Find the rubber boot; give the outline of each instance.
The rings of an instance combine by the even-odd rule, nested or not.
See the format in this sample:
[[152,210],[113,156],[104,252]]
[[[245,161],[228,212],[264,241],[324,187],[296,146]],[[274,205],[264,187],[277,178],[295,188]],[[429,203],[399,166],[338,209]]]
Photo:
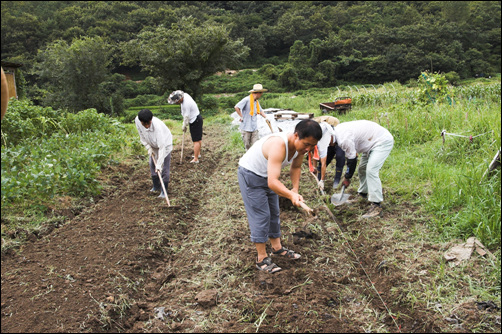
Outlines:
[[[161,194],[157,197],[160,198],[165,198],[166,196],[163,189],[161,189]],[[168,191],[168,182],[164,182],[164,186],[167,193]],[[160,180],[159,178],[159,182],[160,184]]]
[[160,179],[158,175],[154,175],[156,176],[152,176],[153,186],[153,187],[150,191],[150,192],[154,192],[161,191],[162,190],[161,185]]
[[339,184],[341,179],[342,171],[343,170],[336,170],[333,186],[334,190]]

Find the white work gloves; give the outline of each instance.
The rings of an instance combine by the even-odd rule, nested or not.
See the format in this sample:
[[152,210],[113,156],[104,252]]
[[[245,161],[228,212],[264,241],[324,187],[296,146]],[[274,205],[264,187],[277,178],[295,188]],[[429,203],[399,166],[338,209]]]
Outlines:
[[163,167],[162,165],[158,163],[156,166],[156,173],[162,173],[162,169]]
[[319,188],[322,190],[324,190],[324,180],[320,180],[318,183]]

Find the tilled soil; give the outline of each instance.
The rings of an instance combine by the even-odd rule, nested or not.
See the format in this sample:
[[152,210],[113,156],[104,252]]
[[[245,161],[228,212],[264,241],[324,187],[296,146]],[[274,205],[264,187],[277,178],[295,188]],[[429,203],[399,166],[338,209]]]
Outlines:
[[[388,191],[384,217],[371,220],[360,219],[368,204],[362,201],[329,210],[307,170],[302,173],[301,192],[310,206],[317,208],[317,217],[310,217],[286,200],[280,200],[284,245],[302,254],[300,260],[273,259],[284,270],[272,275],[257,271],[254,265],[255,247],[249,240],[249,231],[236,176],[239,154],[224,151],[226,128],[219,126],[205,127],[201,164],[190,164],[191,142],[186,142],[183,163],[179,164],[180,146],[173,151],[169,197],[173,208],[148,191],[152,187],[145,156],[137,156],[103,171],[104,193],[75,217],[67,208],[68,221],[49,233],[32,237],[21,247],[2,254],[1,317],[1,332],[401,332],[462,332],[483,328],[500,332],[500,310],[480,309],[465,282],[458,282],[459,303],[451,307],[431,305],[424,293],[437,282],[433,273],[443,266],[442,254],[451,244],[430,244],[415,236],[427,233],[425,226],[427,218],[420,209],[400,200],[399,195]],[[287,169],[282,177],[285,183],[289,183]],[[478,275],[472,268],[472,279]]]

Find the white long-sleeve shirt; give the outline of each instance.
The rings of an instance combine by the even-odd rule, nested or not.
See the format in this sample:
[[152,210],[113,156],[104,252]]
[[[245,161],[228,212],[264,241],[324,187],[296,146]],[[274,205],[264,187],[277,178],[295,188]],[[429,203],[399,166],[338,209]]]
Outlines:
[[157,159],[157,169],[162,170],[164,160],[172,150],[172,135],[169,129],[164,122],[159,119],[155,117],[152,118],[152,122],[149,128],[147,130],[142,124],[138,117],[135,117],[135,124],[139,134],[141,143],[148,149],[152,148],[153,152]]
[[181,113],[183,117],[184,122],[193,123],[196,119],[200,112],[196,103],[190,95],[184,92],[183,97],[183,101],[181,104]]
[[321,122],[318,124],[320,124],[322,131],[322,137],[319,141],[317,145],[319,153],[319,158],[323,158],[327,156],[328,147],[330,144],[334,133],[333,131],[333,127],[329,124],[326,122]]
[[375,122],[364,120],[357,120],[359,121],[342,122],[333,129],[334,133],[334,138],[338,145],[345,153],[347,159],[352,159],[356,158],[356,153],[367,153],[371,151],[373,147],[379,144],[393,139],[392,134],[386,129]]

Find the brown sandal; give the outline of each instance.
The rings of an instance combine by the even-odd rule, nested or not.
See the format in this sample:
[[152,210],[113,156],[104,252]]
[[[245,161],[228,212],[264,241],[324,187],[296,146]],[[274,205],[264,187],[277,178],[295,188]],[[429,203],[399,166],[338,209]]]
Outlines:
[[[301,255],[293,251],[283,247],[280,250],[276,251],[272,251],[271,256],[283,256],[289,259],[296,260],[300,258],[301,256]],[[285,254],[281,254],[284,252],[286,252]],[[298,257],[295,256],[298,255]]]
[[[256,262],[256,267],[261,271],[265,271],[272,274],[278,272],[282,270],[283,269],[279,267],[274,263],[272,263],[272,261],[270,257],[265,257],[262,262]],[[263,267],[261,267],[265,265],[267,266]]]

